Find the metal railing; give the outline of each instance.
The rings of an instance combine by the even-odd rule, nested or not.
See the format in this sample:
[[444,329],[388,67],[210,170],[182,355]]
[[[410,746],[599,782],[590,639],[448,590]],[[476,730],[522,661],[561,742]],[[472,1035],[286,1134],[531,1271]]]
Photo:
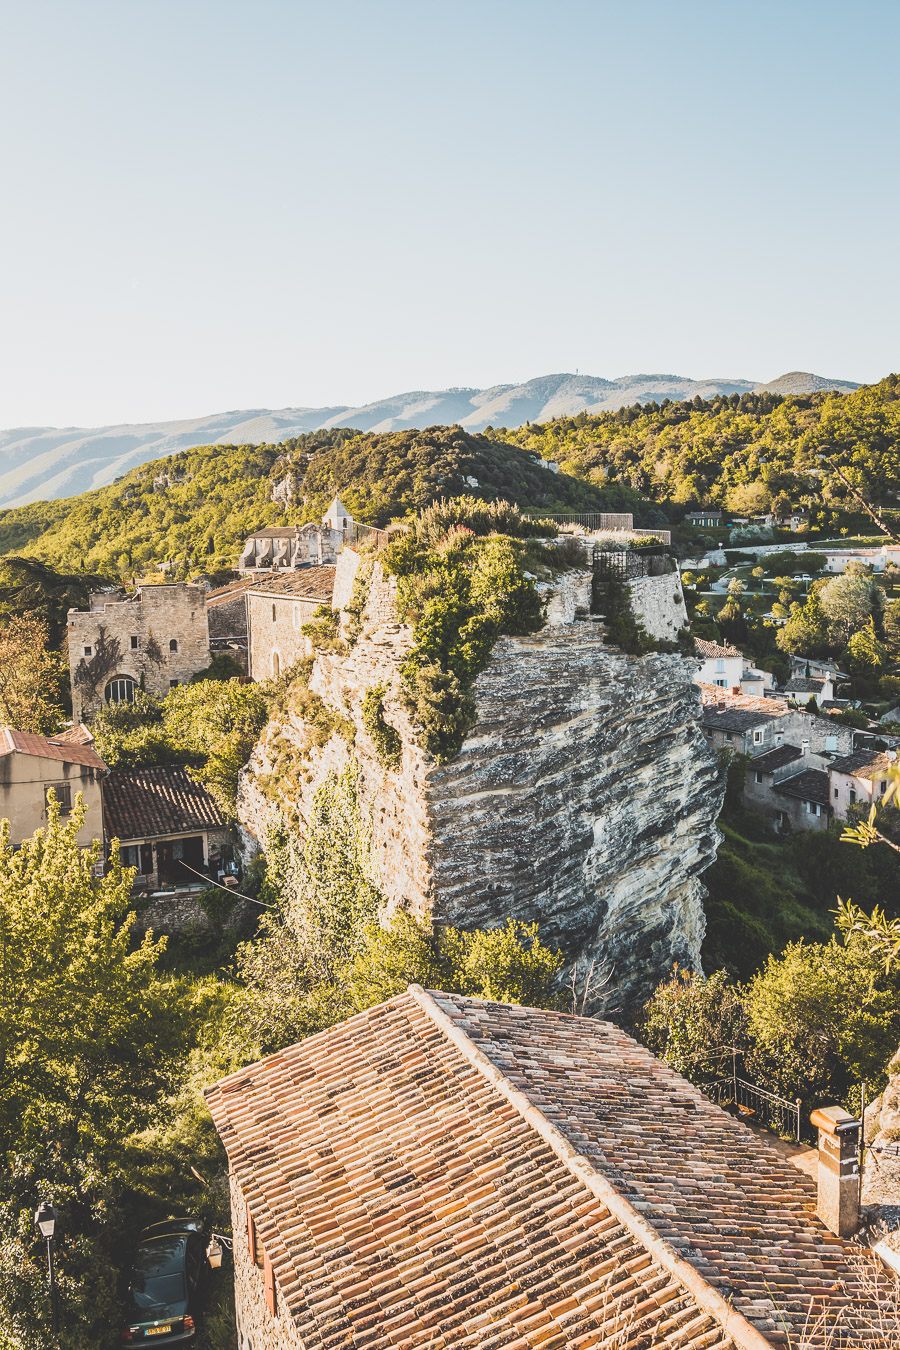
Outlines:
[[651,576],[663,576],[673,569],[673,564],[667,555],[646,550],[606,550],[595,548],[593,552],[594,573],[597,577],[613,576],[621,580],[634,580]]
[[361,544],[374,542],[378,548],[385,547],[390,537],[387,531],[354,521],[347,528],[344,532],[344,542],[351,544],[356,543]]
[[702,1085],[702,1091],[719,1105],[732,1104],[744,1112],[752,1113],[758,1123],[781,1134],[791,1134],[799,1144],[801,1137],[801,1100],[791,1101],[734,1075]]
[[538,508],[522,508],[522,515],[527,518],[548,520],[560,525],[572,525],[582,527],[590,533],[602,532],[625,533],[639,536],[659,538],[666,545],[671,544],[671,530],[664,528],[635,527],[633,523],[633,516],[629,513],[580,512],[564,512],[544,511]]

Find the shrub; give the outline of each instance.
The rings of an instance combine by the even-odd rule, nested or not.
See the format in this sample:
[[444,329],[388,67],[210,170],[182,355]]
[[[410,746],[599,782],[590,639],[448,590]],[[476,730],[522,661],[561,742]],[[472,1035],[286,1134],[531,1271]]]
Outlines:
[[383,707],[386,685],[380,684],[369,689],[363,700],[361,710],[361,718],[363,725],[373,742],[380,759],[385,768],[393,769],[399,766],[401,760],[402,742],[399,733],[384,718]]

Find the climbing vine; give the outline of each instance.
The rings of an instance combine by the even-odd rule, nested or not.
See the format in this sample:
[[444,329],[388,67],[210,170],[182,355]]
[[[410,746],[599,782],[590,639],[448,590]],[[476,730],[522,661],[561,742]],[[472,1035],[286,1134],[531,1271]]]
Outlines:
[[365,729],[374,743],[381,762],[386,769],[396,769],[401,761],[402,742],[398,731],[385,720],[383,708],[386,686],[379,684],[369,689],[363,700],[361,710],[361,719]]
[[[482,503],[460,499],[431,506],[389,544],[381,556],[385,571],[398,577],[397,599],[399,616],[413,625],[414,646],[401,667],[403,699],[418,726],[422,745],[441,763],[457,754],[477,714],[471,687],[487,664],[498,636],[533,633],[543,625],[542,603],[534,583],[538,571],[548,576],[559,555],[528,537],[535,533],[535,522],[526,520],[508,503]],[[507,533],[496,532],[501,523]]]
[[370,554],[361,556],[354,578],[350,597],[343,610],[349,617],[346,629],[346,640],[348,645],[352,647],[360,636],[363,625],[363,616],[370,592],[375,560],[374,556]]

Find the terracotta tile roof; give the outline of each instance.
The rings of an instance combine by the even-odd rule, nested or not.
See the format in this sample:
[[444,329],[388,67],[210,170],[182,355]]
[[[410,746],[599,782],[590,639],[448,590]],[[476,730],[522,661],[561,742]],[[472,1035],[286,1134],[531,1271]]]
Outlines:
[[[855,1282],[848,1249],[815,1219],[815,1183],[612,1024],[418,990],[411,991],[222,1080],[207,1092],[208,1105],[305,1350],[341,1345],[496,1350],[616,1345],[621,1350],[719,1350],[788,1344],[776,1311],[796,1334],[813,1298],[840,1303],[836,1281]],[[629,1306],[639,1311],[626,1330]]]
[[697,653],[705,658],[729,658],[742,657],[742,653],[737,649],[727,645],[723,646],[711,641],[695,638],[695,649]]
[[166,837],[224,826],[225,822],[215,799],[180,766],[157,766],[138,770],[112,772],[104,782],[103,795],[104,824],[107,837],[121,840]]
[[830,804],[830,781],[828,773],[820,770],[809,769],[775,784],[774,791],[806,801],[816,802],[826,806]]
[[895,763],[884,753],[876,750],[860,749],[851,754],[834,758],[830,764],[830,769],[839,773],[849,774],[862,779],[871,779],[882,777]]
[[[777,720],[777,716],[768,710],[734,707],[729,704],[707,704],[702,707],[701,722],[705,728],[730,732],[741,732],[760,727],[768,722]],[[764,700],[758,700],[761,704]]]
[[801,749],[789,744],[784,744],[752,758],[752,769],[756,772],[769,773],[801,758],[803,753]]
[[51,739],[54,744],[83,745],[92,746],[96,740],[85,723],[78,723],[70,726],[61,733],[55,734]]
[[256,584],[250,588],[253,594],[282,598],[286,597],[315,600],[320,603],[330,603],[333,597],[336,569],[335,565],[312,565],[295,570],[285,571],[282,575],[275,571],[269,576],[256,579]]
[[14,753],[20,753],[58,761],[85,765],[106,773],[106,765],[91,745],[74,743],[62,733],[59,737],[47,738],[37,734],[19,731],[9,726],[0,728],[0,757]]
[[701,702],[704,706],[718,704],[725,708],[748,711],[763,711],[772,716],[786,716],[790,711],[786,700],[778,698],[747,694],[730,694],[718,686],[700,683]]

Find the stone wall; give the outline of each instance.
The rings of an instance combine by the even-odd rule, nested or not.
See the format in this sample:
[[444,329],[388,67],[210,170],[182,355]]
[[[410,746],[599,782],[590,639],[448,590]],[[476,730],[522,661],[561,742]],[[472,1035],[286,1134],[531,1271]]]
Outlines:
[[249,639],[249,674],[253,680],[265,680],[285,672],[298,660],[311,654],[313,644],[301,631],[302,626],[312,620],[316,610],[322,602],[316,599],[253,591],[247,593]]
[[[187,681],[210,664],[209,633],[204,591],[200,586],[179,582],[141,587],[132,598],[94,596],[90,611],[69,610],[67,619],[69,659],[75,722],[89,720],[101,707],[111,680],[126,676],[158,696],[165,696],[173,685]],[[106,644],[115,644],[119,651],[114,665],[96,680],[86,684],[102,635]]]
[[689,620],[683,596],[679,572],[675,572],[657,576],[649,576],[628,581],[633,611],[651,637],[667,641],[675,641],[681,628],[689,627]]
[[230,1180],[232,1221],[235,1300],[238,1350],[306,1350],[292,1319],[285,1312],[276,1282],[276,1311],[273,1317],[266,1305],[262,1270],[253,1263],[249,1248],[246,1206],[243,1195],[235,1177],[231,1173]]
[[[309,687],[355,722],[358,734],[352,751],[339,736],[309,753],[308,772],[298,778],[296,809],[305,820],[314,791],[327,772],[357,756],[363,809],[371,813],[374,865],[388,904],[465,927],[496,926],[510,917],[539,924],[543,939],[560,946],[580,988],[595,961],[595,983],[588,1009],[634,1007],[669,970],[673,960],[697,969],[704,926],[700,874],[714,859],[723,789],[716,757],[701,734],[693,661],[675,655],[627,656],[605,642],[602,622],[580,619],[590,587],[590,574],[569,573],[548,598],[548,625],[536,636],[501,639],[475,687],[479,718],[454,761],[439,767],[419,746],[400,696],[399,667],[413,640],[408,626],[382,620],[392,578],[376,576],[365,630],[352,652],[318,654]],[[402,764],[397,772],[385,770],[361,722],[361,701],[373,684],[387,685],[383,714],[402,736]],[[260,839],[271,808],[254,781],[270,768],[261,744],[242,782],[238,815],[249,832]],[[287,725],[275,729],[290,739],[302,739],[302,727]],[[611,973],[608,985],[598,992],[599,973]]]

